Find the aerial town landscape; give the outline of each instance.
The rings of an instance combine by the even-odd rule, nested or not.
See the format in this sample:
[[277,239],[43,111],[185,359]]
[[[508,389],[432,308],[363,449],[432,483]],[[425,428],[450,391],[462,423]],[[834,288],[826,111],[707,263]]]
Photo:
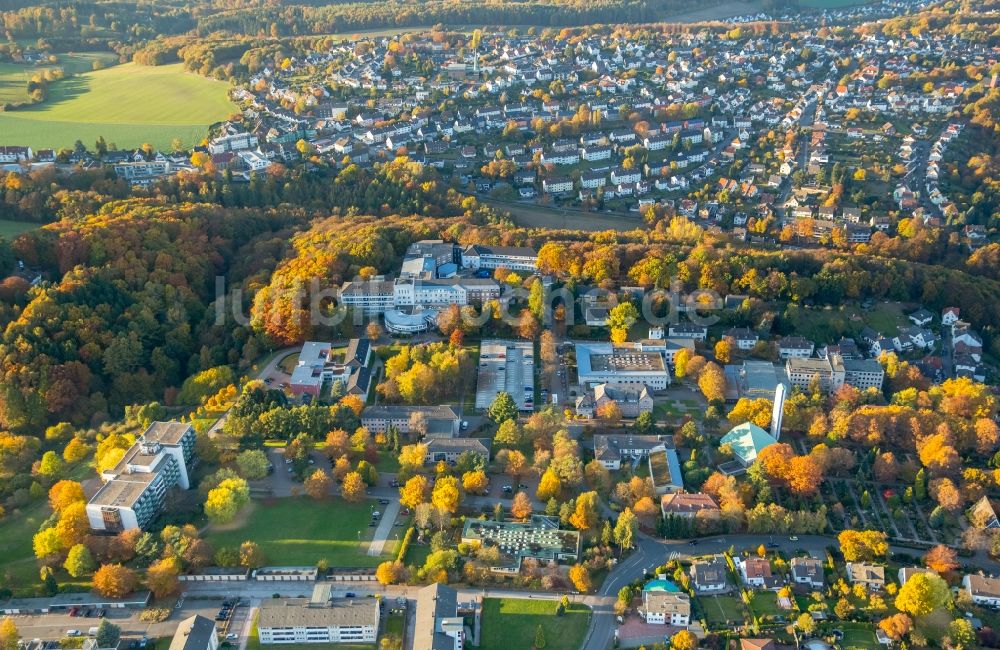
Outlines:
[[312,0],[0,0],[0,565],[0,650],[610,650],[833,650],[1000,649],[1000,0],[423,0],[379,3]]

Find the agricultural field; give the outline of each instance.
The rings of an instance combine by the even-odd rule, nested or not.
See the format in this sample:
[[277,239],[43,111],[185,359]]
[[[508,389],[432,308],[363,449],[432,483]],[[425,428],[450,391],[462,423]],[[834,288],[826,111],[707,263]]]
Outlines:
[[228,98],[229,84],[184,72],[180,64],[152,67],[125,64],[68,78],[51,86],[49,98],[42,104],[15,111],[0,114],[0,132],[17,135],[17,142],[7,143],[43,148],[69,148],[77,139],[92,147],[97,138],[103,136],[107,142],[121,148],[137,147],[146,142],[165,150],[176,137],[187,147],[198,143],[205,137],[210,124],[226,119],[236,109]]
[[55,68],[62,68],[67,76],[85,73],[93,70],[95,62],[104,67],[108,67],[117,63],[117,56],[109,52],[99,52],[95,53],[81,53],[59,54],[55,63],[33,64],[11,63],[0,63],[0,104],[12,102],[21,102],[27,100],[27,83],[34,74]]
[[508,212],[513,220],[520,226],[558,229],[569,228],[590,231],[602,231],[606,230],[627,231],[642,227],[643,223],[638,215],[627,215],[620,213],[583,212],[575,209],[564,209],[528,203],[496,200],[484,198],[484,202],[499,210]]
[[581,604],[570,604],[566,613],[561,616],[556,615],[558,603],[552,600],[500,599],[487,598],[483,602],[483,623],[480,650],[499,650],[509,648],[534,648],[537,627],[541,625],[544,631],[545,647],[550,650],[574,650],[581,647],[590,614],[589,608]]
[[276,499],[272,502],[256,501],[230,525],[212,527],[206,537],[215,547],[237,547],[245,540],[252,539],[259,544],[266,557],[285,565],[313,566],[325,559],[331,567],[353,566],[357,567],[376,566],[387,558],[367,555],[368,544],[375,529],[368,526],[374,501],[357,504],[349,504],[340,499],[319,502],[303,497]]

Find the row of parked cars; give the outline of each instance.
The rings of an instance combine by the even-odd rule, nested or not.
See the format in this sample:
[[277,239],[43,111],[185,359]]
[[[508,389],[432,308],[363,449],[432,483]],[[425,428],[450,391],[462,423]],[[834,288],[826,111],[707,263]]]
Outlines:
[[237,600],[224,600],[219,611],[215,617],[215,621],[225,621],[230,619],[237,606],[243,603]]
[[103,618],[107,615],[107,610],[103,608],[75,606],[69,610],[69,616],[74,617],[79,616],[89,618],[94,617]]

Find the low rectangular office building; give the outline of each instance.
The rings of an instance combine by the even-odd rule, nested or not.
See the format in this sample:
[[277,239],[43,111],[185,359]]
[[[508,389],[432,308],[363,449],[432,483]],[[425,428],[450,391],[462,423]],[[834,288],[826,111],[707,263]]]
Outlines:
[[361,417],[362,426],[373,433],[383,433],[393,426],[400,434],[409,434],[414,427],[420,427],[421,431],[413,431],[430,438],[449,438],[457,436],[459,432],[460,418],[452,407],[440,405],[433,406],[384,405],[365,407]]
[[647,386],[653,390],[665,390],[670,384],[670,373],[662,353],[644,350],[634,345],[617,346],[610,343],[583,344],[576,344],[576,356],[579,385],[587,388],[606,383],[628,385],[636,387]]
[[259,609],[258,622],[259,639],[262,644],[349,643],[361,644],[368,643],[374,644],[377,638],[380,618],[379,601],[373,598],[334,599],[328,603],[314,603],[307,599],[275,599],[263,601]]
[[884,380],[884,370],[879,362],[873,359],[843,359],[844,383],[863,391],[872,388],[881,391]]

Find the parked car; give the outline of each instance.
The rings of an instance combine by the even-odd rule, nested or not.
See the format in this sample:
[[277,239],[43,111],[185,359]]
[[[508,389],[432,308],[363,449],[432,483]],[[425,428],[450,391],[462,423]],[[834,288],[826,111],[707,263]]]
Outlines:
[[66,636],[71,637],[77,637],[81,635],[80,631],[76,629],[70,629],[66,631]]
[[230,633],[226,635],[226,640],[229,641],[234,641],[238,640],[239,636],[238,634],[234,633]]

